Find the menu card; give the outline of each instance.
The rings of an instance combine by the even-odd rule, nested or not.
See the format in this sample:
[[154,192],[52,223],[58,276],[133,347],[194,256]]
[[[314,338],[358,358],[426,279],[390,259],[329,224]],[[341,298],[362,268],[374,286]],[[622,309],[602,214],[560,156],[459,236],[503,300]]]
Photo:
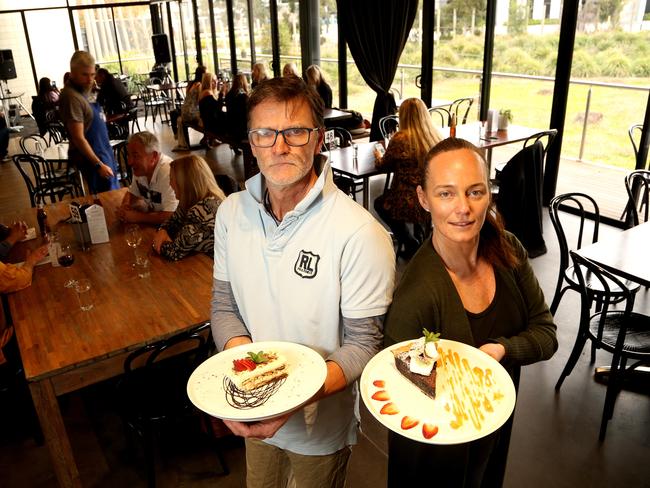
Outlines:
[[104,210],[102,206],[98,205],[92,205],[87,208],[85,212],[88,224],[88,228],[92,243],[95,244],[109,242],[109,236],[107,228]]

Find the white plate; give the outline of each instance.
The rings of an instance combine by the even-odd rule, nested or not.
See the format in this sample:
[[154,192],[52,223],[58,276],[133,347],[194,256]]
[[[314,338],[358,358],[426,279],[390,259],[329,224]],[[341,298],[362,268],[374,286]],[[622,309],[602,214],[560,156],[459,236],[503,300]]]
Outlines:
[[[413,342],[408,340],[379,352],[366,366],[360,380],[361,395],[366,406],[376,419],[390,430],[416,441],[433,444],[454,444],[467,442],[481,438],[493,432],[506,422],[514,409],[516,397],[514,385],[507,371],[494,359],[476,348],[459,342],[441,339],[437,346],[444,359],[444,365],[438,360],[435,400],[425,395],[421,390],[400,374],[395,365],[392,350]],[[429,432],[437,430],[437,434],[425,439],[425,423]],[[404,417],[408,417],[406,425],[418,423],[407,429],[401,427]],[[384,391],[383,399],[372,399],[378,391]],[[398,411],[394,414],[380,413],[385,406],[387,410]],[[455,415],[454,411],[464,411],[465,415]],[[489,374],[490,381],[480,381],[481,375],[485,380]],[[472,401],[481,406],[471,406]],[[487,410],[486,405],[491,406],[492,411]],[[458,398],[455,408],[454,398]]]
[[[252,422],[275,417],[298,407],[311,398],[323,385],[327,372],[325,361],[317,352],[303,345],[287,342],[257,342],[228,349],[206,360],[193,372],[188,381],[187,392],[190,399],[197,408],[213,416],[221,419]],[[246,357],[248,352],[275,351],[282,353],[287,359],[288,376],[285,381],[273,395],[263,404],[257,407],[246,409],[239,409],[232,406],[226,401],[226,396],[223,386],[223,378],[232,370],[233,360]]]

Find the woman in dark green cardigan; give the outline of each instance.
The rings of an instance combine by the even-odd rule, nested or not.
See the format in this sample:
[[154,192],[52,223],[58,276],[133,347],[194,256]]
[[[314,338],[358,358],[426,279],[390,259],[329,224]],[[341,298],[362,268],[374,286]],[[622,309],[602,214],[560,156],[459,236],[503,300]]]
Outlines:
[[[549,359],[557,349],[556,327],[524,249],[516,238],[504,230],[490,197],[487,166],[478,149],[466,140],[451,138],[438,143],[426,156],[421,186],[417,190],[420,204],[432,217],[433,237],[423,244],[408,265],[396,290],[385,324],[385,345],[421,337],[423,328],[440,333],[442,338],[462,342],[476,347],[502,363],[518,386],[520,366]],[[408,486],[409,481],[432,479],[438,487],[500,487],[503,481],[513,416],[495,433],[470,443],[447,446],[420,444],[390,431],[388,486]]]

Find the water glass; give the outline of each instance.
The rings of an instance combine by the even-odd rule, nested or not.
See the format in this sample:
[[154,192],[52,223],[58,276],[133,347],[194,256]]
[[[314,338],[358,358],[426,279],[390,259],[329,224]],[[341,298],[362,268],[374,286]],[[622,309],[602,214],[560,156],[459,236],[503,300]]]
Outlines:
[[80,279],[76,281],[75,288],[79,302],[81,311],[87,311],[91,310],[94,306],[92,299],[92,286],[90,280],[86,279]]
[[139,277],[142,278],[148,278],[150,275],[150,263],[148,253],[146,250],[140,248],[136,248],[135,253],[135,261],[134,266]]

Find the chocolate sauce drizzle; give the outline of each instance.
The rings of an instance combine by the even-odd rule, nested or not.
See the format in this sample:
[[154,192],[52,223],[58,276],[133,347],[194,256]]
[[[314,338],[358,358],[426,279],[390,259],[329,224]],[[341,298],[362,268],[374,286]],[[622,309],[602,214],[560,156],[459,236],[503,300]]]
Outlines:
[[285,381],[287,376],[284,375],[266,384],[252,390],[246,391],[240,389],[225,375],[223,379],[223,386],[228,404],[237,409],[250,409],[262,405],[276,392]]

